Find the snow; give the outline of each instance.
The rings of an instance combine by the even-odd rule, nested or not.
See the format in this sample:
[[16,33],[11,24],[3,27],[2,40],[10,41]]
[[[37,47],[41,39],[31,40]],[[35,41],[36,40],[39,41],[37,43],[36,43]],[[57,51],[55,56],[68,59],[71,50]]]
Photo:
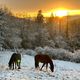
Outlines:
[[[80,64],[64,61],[57,60],[53,60],[54,66],[54,72],[51,72],[48,68],[48,71],[46,71],[45,66],[42,71],[40,71],[36,69],[35,70],[34,63],[34,57],[32,56],[27,55],[23,54],[22,57],[21,69],[19,70],[9,70],[8,66],[8,62],[10,58],[10,57],[13,52],[7,51],[4,51],[0,52],[0,80],[80,80]],[[42,65],[41,63],[40,66]]]

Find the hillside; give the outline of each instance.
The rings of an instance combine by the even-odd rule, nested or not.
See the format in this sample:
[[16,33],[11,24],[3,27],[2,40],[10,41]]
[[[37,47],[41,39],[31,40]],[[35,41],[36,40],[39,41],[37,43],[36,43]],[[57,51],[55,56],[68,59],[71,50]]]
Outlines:
[[80,80],[80,64],[70,62],[57,60],[53,60],[54,66],[55,66],[53,74],[48,68],[48,70],[46,73],[45,68],[41,71],[35,69],[34,66],[34,58],[33,56],[25,55],[26,54],[22,55],[22,62],[21,67],[23,67],[19,70],[9,70],[7,65],[10,57],[12,53],[13,52],[7,51],[3,51],[5,52],[0,52],[0,80]]

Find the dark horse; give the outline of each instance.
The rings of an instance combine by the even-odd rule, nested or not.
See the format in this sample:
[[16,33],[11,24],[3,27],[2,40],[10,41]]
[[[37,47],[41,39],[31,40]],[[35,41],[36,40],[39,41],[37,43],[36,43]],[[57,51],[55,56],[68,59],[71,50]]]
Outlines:
[[13,53],[9,61],[8,65],[10,69],[14,69],[15,66],[15,70],[17,65],[18,69],[22,68],[20,67],[21,61],[21,54],[17,53]]
[[43,63],[43,64],[40,70],[43,70],[41,69],[45,66],[43,65],[46,65],[46,70],[48,66],[48,62],[50,65],[50,69],[53,73],[54,69],[54,66],[52,61],[50,57],[47,55],[46,55],[39,54],[35,56],[35,68],[39,67],[39,62]]

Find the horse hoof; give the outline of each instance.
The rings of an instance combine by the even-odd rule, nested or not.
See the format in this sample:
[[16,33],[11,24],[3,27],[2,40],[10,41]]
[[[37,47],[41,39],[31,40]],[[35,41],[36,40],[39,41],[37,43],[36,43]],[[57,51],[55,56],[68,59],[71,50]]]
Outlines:
[[22,68],[17,68],[20,69]]

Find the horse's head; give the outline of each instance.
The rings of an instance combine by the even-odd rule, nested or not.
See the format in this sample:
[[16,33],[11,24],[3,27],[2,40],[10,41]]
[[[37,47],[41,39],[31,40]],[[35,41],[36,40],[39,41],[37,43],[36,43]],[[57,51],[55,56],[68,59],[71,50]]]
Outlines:
[[50,69],[53,73],[54,71],[54,65],[52,61],[50,64]]
[[51,66],[50,69],[53,73],[54,71],[54,70]]
[[10,70],[11,68],[11,63],[9,61],[8,66]]

